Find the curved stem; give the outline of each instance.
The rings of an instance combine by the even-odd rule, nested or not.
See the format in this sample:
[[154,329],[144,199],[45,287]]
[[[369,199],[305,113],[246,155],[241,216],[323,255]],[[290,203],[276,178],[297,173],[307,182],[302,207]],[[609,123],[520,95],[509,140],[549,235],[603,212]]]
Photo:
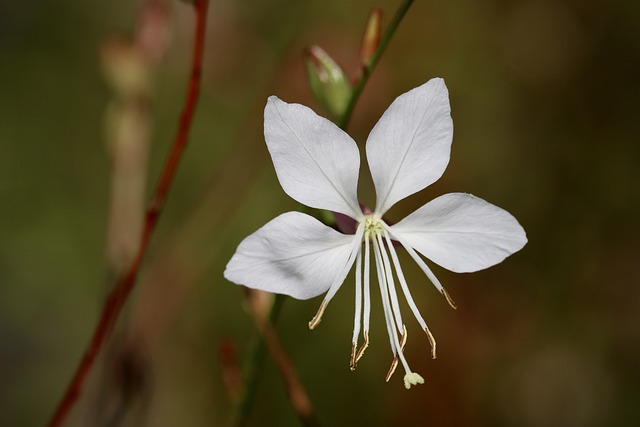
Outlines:
[[362,73],[358,81],[354,84],[353,91],[345,112],[338,122],[340,128],[345,129],[347,126],[357,102],[362,92],[372,73],[388,44],[406,13],[412,4],[414,0],[405,0],[396,12],[381,38],[380,43],[368,63],[363,65]]
[[155,228],[182,154],[187,142],[199,94],[202,69],[202,63],[206,24],[206,18],[209,0],[196,0],[193,4],[196,14],[195,33],[190,77],[187,95],[181,116],[178,130],[171,149],[147,212],[142,237],[135,257],[128,271],[119,278],[114,288],[105,301],[99,322],[72,379],[67,388],[49,423],[50,427],[61,426],[80,395],[82,388],[99,352],[110,333],[126,300],[134,286],[138,271],[150,240]]

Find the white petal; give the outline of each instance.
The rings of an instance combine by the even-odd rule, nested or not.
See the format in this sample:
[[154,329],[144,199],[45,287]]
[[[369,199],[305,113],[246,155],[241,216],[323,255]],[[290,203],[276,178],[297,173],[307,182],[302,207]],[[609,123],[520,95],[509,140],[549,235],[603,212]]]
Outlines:
[[232,258],[227,265],[224,274],[226,279],[237,284],[270,292],[284,294],[300,299],[308,299],[326,292],[346,265],[353,247],[354,236],[341,234],[312,217],[298,212],[288,212],[277,217],[241,242]]
[[436,78],[398,97],[385,112],[369,135],[366,146],[367,157],[377,194],[377,202],[375,211],[381,215],[398,201],[425,188],[441,177],[449,161],[453,130],[447,89],[442,79]]
[[526,244],[527,240],[525,232],[516,219],[508,212],[477,197],[462,193],[452,193],[438,197],[417,210],[398,223],[390,227],[392,235],[399,235],[402,240],[426,257],[443,267],[455,272],[472,272],[487,268],[501,262],[508,256],[518,251]]
[[264,113],[264,128],[265,138],[280,183],[287,194],[299,202],[311,207],[336,211],[356,218],[361,212],[357,200],[357,185],[360,162],[359,151],[354,141],[343,131],[329,121],[315,114],[310,108],[297,104],[289,104],[272,95],[268,100]]

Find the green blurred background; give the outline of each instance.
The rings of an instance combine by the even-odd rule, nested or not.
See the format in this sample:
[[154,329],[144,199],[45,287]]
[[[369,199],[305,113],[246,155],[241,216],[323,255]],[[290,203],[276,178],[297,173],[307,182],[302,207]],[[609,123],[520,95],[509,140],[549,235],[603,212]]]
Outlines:
[[[457,312],[450,309],[406,254],[400,254],[416,301],[438,341],[438,359],[430,361],[427,341],[414,320],[406,320],[410,338],[406,352],[413,369],[425,376],[426,384],[406,391],[399,372],[388,384],[383,381],[391,359],[378,294],[373,294],[372,345],[354,373],[348,367],[353,314],[353,281],[350,275],[314,332],[306,327],[321,301],[285,301],[277,328],[314,405],[321,425],[546,426],[640,426],[640,227],[639,119],[640,79],[640,3],[636,1],[436,1],[416,1],[402,23],[363,94],[348,131],[362,148],[368,132],[387,106],[398,95],[436,76],[444,77],[450,92],[455,133],[450,164],[441,181],[396,206],[389,214],[395,220],[444,192],[470,192],[512,212],[528,232],[529,243],[522,251],[487,271],[457,275],[435,266],[434,271],[459,305]],[[144,387],[147,410],[135,423],[153,426],[208,426],[225,424],[234,402],[223,376],[244,360],[254,334],[241,289],[223,280],[221,271],[240,240],[281,212],[302,209],[280,189],[262,138],[262,110],[268,94],[309,105],[322,114],[307,87],[301,52],[309,44],[319,44],[352,74],[356,68],[361,34],[371,7],[382,7],[388,22],[399,1],[222,1],[211,1],[201,99],[188,148],[141,273],[141,281],[164,280],[153,292],[135,294],[126,316],[134,323],[138,312],[147,313],[147,332],[156,335]],[[98,48],[115,31],[134,31],[138,2],[61,0],[56,2],[0,2],[0,419],[3,425],[43,425],[54,409],[95,326],[106,290],[105,241],[108,220],[110,170],[106,147],[105,112],[113,94],[103,77]],[[154,76],[153,125],[148,182],[155,182],[174,134],[186,86],[193,19],[187,4],[171,2],[172,44]],[[250,425],[298,425],[274,365],[266,361]],[[91,425],[91,402],[82,400],[69,425]],[[365,174],[359,185],[364,202],[373,203],[371,179]],[[168,320],[153,321],[166,307]]]

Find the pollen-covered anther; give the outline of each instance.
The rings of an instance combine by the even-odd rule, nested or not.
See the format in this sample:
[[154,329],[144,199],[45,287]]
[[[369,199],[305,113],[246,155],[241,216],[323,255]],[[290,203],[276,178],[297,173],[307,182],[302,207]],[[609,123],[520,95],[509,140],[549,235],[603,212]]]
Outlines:
[[442,288],[442,293],[447,302],[453,309],[457,309],[457,307],[455,303],[448,293],[445,288]]
[[352,346],[350,360],[350,370],[353,371],[356,369],[357,365],[356,354],[357,356],[357,343],[353,343]]
[[309,323],[309,329],[313,330],[317,325],[321,322],[322,316],[327,306],[328,302],[324,299],[320,306],[317,313]]
[[[398,365],[399,361],[399,354],[396,354],[393,360],[390,368],[386,376],[386,377],[385,381],[388,382],[395,371]],[[403,323],[403,332],[400,339],[400,352],[403,352],[405,346],[407,341],[407,332],[406,327]]]
[[424,330],[427,335],[431,349],[431,353],[432,359],[436,359],[436,341],[433,335],[429,329],[426,325]]
[[401,348],[402,353],[403,351],[407,341],[407,330],[405,325],[403,323],[403,332],[401,336],[400,342]]
[[393,359],[391,366],[385,378],[385,381],[388,382],[394,373],[398,365],[399,360],[398,359],[398,355],[396,354]]
[[357,366],[357,364],[360,359],[363,355],[366,349],[368,348],[369,344],[369,336],[368,331],[364,331],[364,339],[365,337],[364,343],[360,349],[359,349],[355,358],[355,365],[353,366]]

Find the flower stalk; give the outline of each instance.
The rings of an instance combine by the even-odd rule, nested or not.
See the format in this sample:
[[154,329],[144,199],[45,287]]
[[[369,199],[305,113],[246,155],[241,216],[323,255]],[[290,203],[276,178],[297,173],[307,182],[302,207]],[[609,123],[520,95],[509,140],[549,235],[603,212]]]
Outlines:
[[373,53],[367,56],[369,61],[362,65],[361,75],[352,88],[352,94],[345,111],[341,118],[337,122],[338,127],[345,130],[349,122],[356,104],[370,77],[377,64],[398,27],[412,4],[414,0],[404,0],[394,15],[387,28],[381,37],[379,43]]

